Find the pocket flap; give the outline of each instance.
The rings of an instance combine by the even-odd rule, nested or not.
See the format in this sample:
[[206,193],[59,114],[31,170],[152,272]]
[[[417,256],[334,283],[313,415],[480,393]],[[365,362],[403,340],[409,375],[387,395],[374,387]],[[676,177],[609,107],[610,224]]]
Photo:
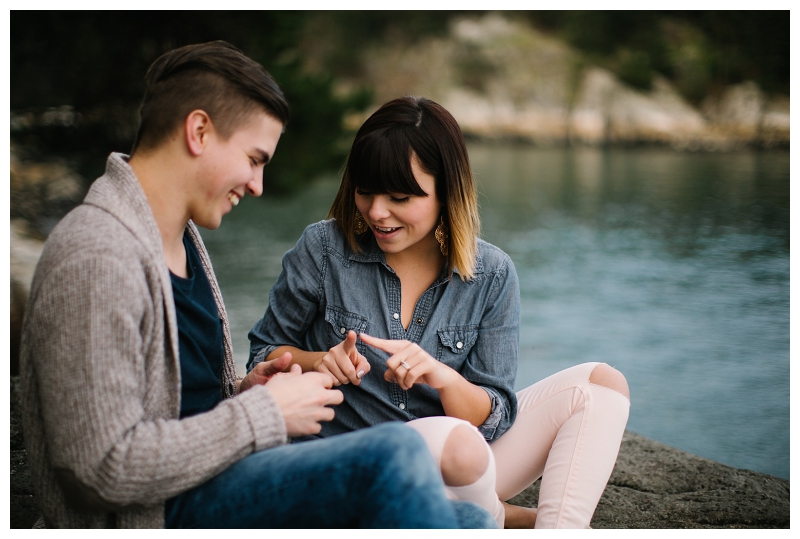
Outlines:
[[477,339],[478,333],[476,326],[461,326],[459,327],[449,327],[437,330],[440,342],[454,353],[461,354],[468,352],[474,344]]
[[325,319],[331,326],[335,334],[339,335],[340,338],[344,338],[348,331],[352,330],[358,333],[366,331],[367,326],[367,322],[366,318],[354,313],[346,311],[338,307],[328,305],[326,308]]

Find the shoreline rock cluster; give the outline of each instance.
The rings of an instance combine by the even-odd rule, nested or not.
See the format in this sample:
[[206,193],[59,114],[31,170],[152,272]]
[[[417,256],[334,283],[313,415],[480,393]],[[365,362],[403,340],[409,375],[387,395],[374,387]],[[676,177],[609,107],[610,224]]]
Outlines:
[[[597,508],[591,524],[593,528],[790,528],[789,481],[768,475],[734,468],[678,450],[631,432],[626,432],[615,468]],[[36,504],[22,434],[19,406],[19,376],[12,376],[10,385],[11,405],[10,436],[11,434],[10,528],[30,528],[40,521],[40,512]],[[539,486],[538,482],[509,501],[514,504],[532,507],[537,505]]]
[[656,76],[650,91],[637,90],[623,83],[608,70],[587,64],[581,55],[559,40],[518,21],[493,13],[479,18],[463,18],[453,22],[448,36],[427,38],[411,45],[390,43],[366,51],[360,60],[363,73],[359,78],[339,83],[341,93],[362,84],[375,89],[375,107],[366,113],[353,115],[347,124],[354,129],[380,104],[401,94],[426,96],[439,102],[452,113],[467,136],[478,140],[520,141],[542,146],[565,145],[665,145],[681,151],[732,151],[747,148],[788,148],[790,131],[789,96],[768,96],[751,80],[725,88],[719,95],[708,96],[696,107],[688,103],[667,79]]

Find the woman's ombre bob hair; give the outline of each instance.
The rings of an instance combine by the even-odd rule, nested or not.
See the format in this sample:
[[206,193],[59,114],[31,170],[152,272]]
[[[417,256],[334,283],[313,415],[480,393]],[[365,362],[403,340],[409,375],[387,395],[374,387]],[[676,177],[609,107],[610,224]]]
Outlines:
[[[436,195],[442,206],[442,217],[447,228],[448,272],[456,270],[464,281],[473,278],[480,225],[476,192],[465,143],[460,127],[450,113],[434,101],[421,97],[402,97],[386,103],[366,120],[357,133],[347,160],[339,190],[328,215],[336,220],[354,252],[362,252],[354,230],[356,209],[355,196],[356,189],[378,194],[390,193],[422,196],[426,195],[414,178],[411,168],[411,155],[416,155],[421,168],[435,178]],[[369,229],[364,235],[373,234]]]

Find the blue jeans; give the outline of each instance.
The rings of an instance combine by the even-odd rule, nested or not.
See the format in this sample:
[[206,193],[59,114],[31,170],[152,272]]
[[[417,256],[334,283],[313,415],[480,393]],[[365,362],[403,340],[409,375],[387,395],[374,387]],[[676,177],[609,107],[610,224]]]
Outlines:
[[210,480],[167,501],[165,518],[167,528],[429,528],[496,527],[494,520],[488,512],[469,502],[451,502],[446,499],[440,475],[422,438],[410,429],[398,423],[388,423],[379,426],[325,439],[273,448],[249,455]]

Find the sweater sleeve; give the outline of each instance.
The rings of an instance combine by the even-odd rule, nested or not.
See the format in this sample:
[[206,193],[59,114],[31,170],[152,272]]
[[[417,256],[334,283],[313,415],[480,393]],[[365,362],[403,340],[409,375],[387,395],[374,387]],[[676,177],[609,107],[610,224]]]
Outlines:
[[[209,479],[249,453],[288,441],[281,413],[267,388],[260,386],[219,404],[213,410],[184,420],[166,419],[170,414],[151,413],[153,409],[166,410],[164,391],[153,390],[152,380],[171,370],[152,357],[170,357],[154,352],[168,343],[162,310],[152,296],[144,271],[131,271],[131,258],[121,259],[93,252],[90,256],[72,256],[53,265],[32,294],[26,321],[29,357],[33,361],[40,402],[40,411],[50,462],[68,499],[79,508],[109,511],[125,507],[154,505]],[[174,391],[181,391],[176,377]]]

